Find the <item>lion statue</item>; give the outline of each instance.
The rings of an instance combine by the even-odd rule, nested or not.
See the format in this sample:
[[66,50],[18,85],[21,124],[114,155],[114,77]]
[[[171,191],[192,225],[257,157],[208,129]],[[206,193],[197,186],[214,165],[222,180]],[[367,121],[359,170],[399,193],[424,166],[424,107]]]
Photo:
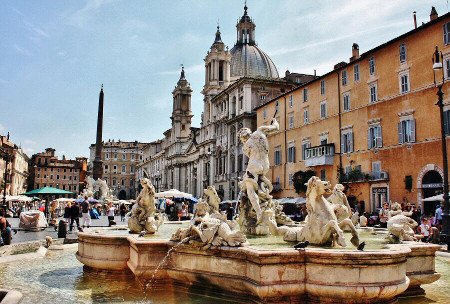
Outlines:
[[155,233],[159,226],[162,224],[163,218],[161,214],[155,215],[156,211],[154,194],[155,196],[155,189],[148,178],[142,178],[141,183],[142,189],[137,198],[135,203],[132,208],[131,212],[131,216],[128,222],[128,226],[130,230],[130,233],[139,233],[144,230],[148,233]]
[[415,236],[414,230],[418,225],[416,221],[402,214],[397,214],[389,219],[387,222],[387,226],[388,232],[401,242],[404,241],[416,241],[418,240]]

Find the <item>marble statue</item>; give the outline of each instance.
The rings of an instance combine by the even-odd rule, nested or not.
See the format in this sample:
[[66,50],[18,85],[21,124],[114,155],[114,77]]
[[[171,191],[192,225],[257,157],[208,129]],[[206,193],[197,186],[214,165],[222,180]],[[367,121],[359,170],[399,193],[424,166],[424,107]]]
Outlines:
[[84,190],[83,188],[83,195],[81,196],[93,197],[94,193],[94,187],[95,181],[92,177],[88,176],[87,176],[85,180],[86,186]]
[[274,214],[277,225],[284,225],[291,226],[295,225],[295,222],[283,212],[283,207],[277,200],[273,200],[273,204],[275,213]]
[[257,130],[252,133],[250,129],[246,128],[242,128],[238,133],[239,138],[243,144],[243,152],[248,158],[248,164],[242,180],[238,183],[242,194],[239,206],[239,223],[242,231],[246,233],[263,235],[269,233],[268,229],[263,228],[260,224],[262,223],[262,215],[263,211],[273,207],[272,198],[269,193],[273,190],[272,182],[265,176],[269,169],[269,146],[267,138],[268,134],[273,133],[279,130],[279,125],[276,119],[273,118],[270,125],[266,126],[260,126]]
[[332,194],[326,199],[332,204],[332,207],[337,218],[339,222],[345,219],[350,217],[352,215],[351,210],[351,208],[349,204],[346,196],[343,191],[345,187],[341,184],[336,184],[334,187]]
[[226,214],[219,213],[219,205],[220,199],[214,187],[215,186],[208,186],[204,191],[205,200],[202,199],[197,203],[195,212],[191,224],[188,228],[180,228],[172,235],[171,240],[177,242],[188,243],[194,246],[204,249],[208,249],[212,247],[227,246],[231,246],[235,247],[244,245],[247,241],[245,234],[238,230],[238,223],[234,220],[227,220]]
[[394,202],[390,201],[390,209],[388,212],[388,220],[392,217],[401,214],[405,216],[412,216],[412,211],[402,211],[402,207],[401,206],[398,202]]
[[263,218],[268,225],[271,233],[277,235],[282,235],[285,241],[307,241],[312,244],[319,245],[331,245],[333,246],[337,244],[346,248],[346,241],[343,233],[343,229],[349,229],[352,234],[351,242],[355,247],[359,245],[359,236],[354,226],[349,218],[338,221],[332,205],[329,201],[325,199],[323,195],[331,192],[329,183],[322,181],[317,177],[313,176],[309,180],[307,184],[307,189],[306,193],[307,199],[306,203],[308,216],[306,218],[304,226],[296,227],[289,227],[285,226],[277,227],[274,218],[274,213],[270,210],[265,210]]
[[417,222],[410,218],[402,214],[397,214],[389,219],[387,222],[387,226],[388,232],[401,242],[402,241],[417,241],[417,239],[414,235],[414,229],[418,226]]
[[231,224],[235,221],[226,221],[215,218],[205,218],[192,225],[187,228],[180,228],[172,235],[171,240],[172,241],[187,243],[205,250],[211,248],[223,246],[227,246],[236,247],[245,245],[247,241],[245,234],[238,230],[236,225]]
[[131,216],[128,222],[128,227],[131,233],[139,233],[145,231],[151,234],[155,233],[164,220],[162,214],[156,214],[155,199],[154,197],[155,193],[155,189],[148,178],[142,178],[141,181],[142,189],[137,198],[135,203],[132,208],[131,212]]
[[99,200],[106,202],[107,201],[113,200],[114,198],[108,186],[106,181],[99,178],[98,178],[96,182],[99,186],[100,195]]

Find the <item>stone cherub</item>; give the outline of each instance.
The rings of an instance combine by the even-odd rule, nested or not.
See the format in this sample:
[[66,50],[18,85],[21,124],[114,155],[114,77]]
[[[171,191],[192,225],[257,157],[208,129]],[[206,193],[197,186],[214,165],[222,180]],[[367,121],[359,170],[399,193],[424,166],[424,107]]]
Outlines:
[[155,233],[158,228],[163,222],[163,218],[160,214],[156,215],[155,199],[154,197],[155,193],[155,189],[148,178],[142,178],[141,181],[142,189],[137,198],[135,203],[132,208],[131,212],[131,216],[128,222],[128,226],[130,230],[130,233],[139,233],[144,230],[148,233]]
[[261,198],[268,200],[271,199],[270,193],[273,188],[272,184],[268,178],[264,175],[269,171],[269,146],[267,138],[268,134],[275,132],[279,130],[279,125],[276,119],[273,118],[270,125],[266,126],[260,126],[257,130],[252,133],[250,129],[246,128],[242,128],[238,133],[239,138],[243,144],[243,153],[249,158],[247,168],[240,185],[241,191],[245,192],[256,215],[256,222],[257,224],[261,223],[262,215],[262,210],[260,204]]

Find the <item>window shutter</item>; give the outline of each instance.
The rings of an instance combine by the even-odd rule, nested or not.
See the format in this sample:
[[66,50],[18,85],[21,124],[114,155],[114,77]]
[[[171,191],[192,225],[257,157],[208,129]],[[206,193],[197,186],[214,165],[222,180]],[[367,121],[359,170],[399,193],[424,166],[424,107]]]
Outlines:
[[353,135],[353,132],[349,133],[349,135],[350,149],[349,147],[350,152],[353,152],[354,150]]
[[372,142],[371,139],[371,130],[370,126],[368,130],[367,137],[368,149],[371,149],[372,148],[371,143]]
[[411,122],[411,142],[415,142],[416,140],[416,130],[415,119],[412,119]]
[[341,135],[341,154],[346,152],[345,147],[346,144],[345,139],[345,135]]
[[398,125],[398,142],[399,144],[403,144],[403,139],[402,126],[402,122],[399,122]]
[[378,133],[377,143],[377,147],[381,148],[383,146],[382,135],[382,128],[380,125],[378,128],[379,132]]
[[296,151],[295,147],[291,148],[293,149],[293,157],[292,155],[293,159],[292,157],[292,162],[295,162],[295,149]]
[[450,110],[449,112],[448,110],[443,113],[444,115],[443,114],[444,120],[444,132],[445,136],[449,135],[449,116]]

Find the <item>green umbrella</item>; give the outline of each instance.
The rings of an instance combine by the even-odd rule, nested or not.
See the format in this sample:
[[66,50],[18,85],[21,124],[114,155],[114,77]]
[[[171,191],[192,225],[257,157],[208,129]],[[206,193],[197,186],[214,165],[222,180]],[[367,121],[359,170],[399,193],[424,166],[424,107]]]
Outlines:
[[[74,193],[69,191],[63,190],[60,189],[47,186],[42,188],[32,190],[22,194],[25,195],[29,196],[40,195],[45,195],[43,196],[55,195],[74,194]],[[45,205],[45,214],[47,217],[48,209],[48,200],[46,200]]]
[[32,190],[22,194],[31,196],[38,195],[53,195],[74,194],[73,192],[68,191],[55,188],[47,186],[42,188]]

